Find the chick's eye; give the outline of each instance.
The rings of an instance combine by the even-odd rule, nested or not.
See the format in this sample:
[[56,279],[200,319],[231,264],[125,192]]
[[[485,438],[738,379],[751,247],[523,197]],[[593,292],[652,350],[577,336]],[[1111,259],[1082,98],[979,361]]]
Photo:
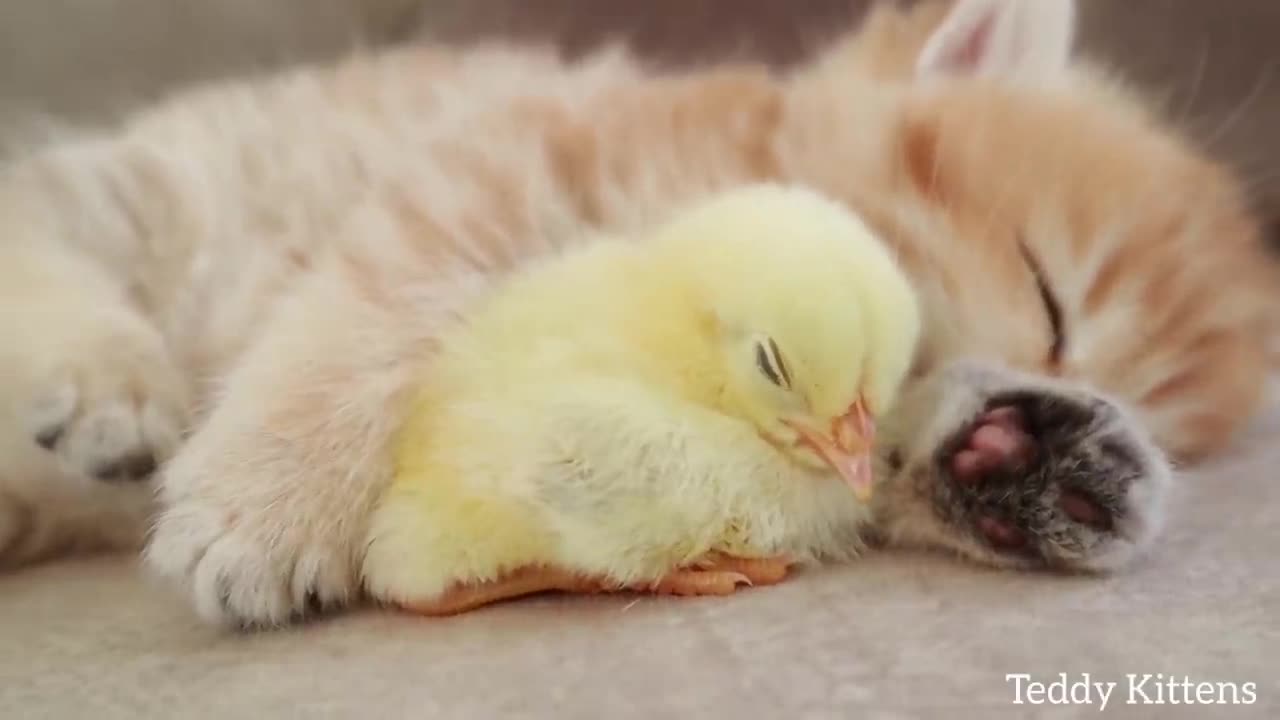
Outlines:
[[778,347],[771,337],[756,341],[755,348],[755,356],[757,367],[770,382],[782,388],[791,388],[791,379]]

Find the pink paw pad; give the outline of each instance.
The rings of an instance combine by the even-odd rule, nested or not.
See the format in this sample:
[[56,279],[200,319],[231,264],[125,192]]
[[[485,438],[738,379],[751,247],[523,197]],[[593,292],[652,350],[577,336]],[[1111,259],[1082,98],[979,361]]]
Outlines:
[[1066,515],[1076,522],[1102,530],[1110,530],[1113,525],[1113,518],[1111,514],[1097,503],[1076,491],[1064,491],[1059,500],[1059,506]]
[[977,526],[993,547],[1004,550],[1017,550],[1026,545],[1027,539],[1026,534],[1011,523],[989,516],[980,516],[977,521]]
[[[996,407],[980,415],[971,427],[967,438],[950,460],[951,477],[961,487],[977,493],[991,483],[1007,482],[1011,474],[1028,470],[1040,451],[1037,439],[1030,433],[1024,411],[1012,405]],[[1027,546],[1029,539],[1026,531],[1010,518],[988,512],[975,518],[976,529],[995,549],[1015,551]],[[1103,530],[1109,529],[1113,521],[1110,513],[1096,502],[1080,492],[1063,489],[1057,503],[1062,513],[1075,522]],[[999,488],[988,488],[990,492]]]
[[996,471],[1014,469],[1031,461],[1036,455],[1036,444],[1034,439],[1025,429],[1025,420],[1020,409],[1006,405],[982,414],[974,425],[966,445],[956,452],[951,461],[951,475],[962,485],[978,485],[987,476]]

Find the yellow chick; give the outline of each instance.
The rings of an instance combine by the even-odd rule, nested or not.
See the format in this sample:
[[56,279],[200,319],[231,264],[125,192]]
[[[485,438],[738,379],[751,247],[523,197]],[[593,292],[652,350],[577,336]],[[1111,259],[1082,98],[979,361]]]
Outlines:
[[465,320],[445,334],[396,446],[396,475],[374,511],[362,572],[372,597],[425,614],[451,614],[520,595],[550,590],[585,592],[631,590],[686,594],[730,594],[739,585],[779,582],[793,564],[855,555],[872,487],[870,460],[875,418],[889,409],[907,372],[921,327],[917,299],[886,246],[848,209],[809,190],[764,183],[726,191],[679,212],[645,238],[600,240],[526,268],[484,299]]

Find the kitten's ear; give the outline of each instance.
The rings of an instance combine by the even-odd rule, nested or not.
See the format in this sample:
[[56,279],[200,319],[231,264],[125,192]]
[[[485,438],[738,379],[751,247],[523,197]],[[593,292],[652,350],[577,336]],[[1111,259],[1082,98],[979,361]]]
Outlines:
[[950,75],[992,76],[1034,81],[1047,79],[1062,72],[1070,62],[1074,42],[1076,13],[1075,0],[954,0],[952,8],[924,45],[916,61],[916,75],[923,78]]

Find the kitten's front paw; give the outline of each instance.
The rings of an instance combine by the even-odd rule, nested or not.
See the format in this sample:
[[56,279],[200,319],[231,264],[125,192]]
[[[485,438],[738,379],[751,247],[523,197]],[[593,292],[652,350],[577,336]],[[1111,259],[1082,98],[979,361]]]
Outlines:
[[346,605],[355,592],[354,566],[349,549],[302,522],[291,523],[289,514],[278,507],[253,506],[249,500],[221,504],[198,498],[189,498],[172,503],[156,522],[145,554],[149,565],[165,577],[182,582],[192,597],[198,614],[208,622],[245,629],[286,625],[327,608]]
[[886,467],[893,477],[877,499],[877,515],[883,534],[893,542],[949,547],[978,560],[1002,566],[1029,567],[1042,566],[1091,571],[1117,569],[1149,547],[1160,532],[1171,467],[1135,419],[1127,415],[1119,405],[1080,386],[972,361],[958,361],[921,384],[887,423],[887,435],[892,438]]
[[1075,569],[1102,570],[1122,565],[1151,541],[1157,529],[1168,470],[1111,403],[1098,398],[1074,397],[1043,390],[1013,390],[992,395],[977,416],[958,430],[936,453],[938,479],[933,494],[936,513],[976,544],[1004,561],[1019,564],[1026,562]]

